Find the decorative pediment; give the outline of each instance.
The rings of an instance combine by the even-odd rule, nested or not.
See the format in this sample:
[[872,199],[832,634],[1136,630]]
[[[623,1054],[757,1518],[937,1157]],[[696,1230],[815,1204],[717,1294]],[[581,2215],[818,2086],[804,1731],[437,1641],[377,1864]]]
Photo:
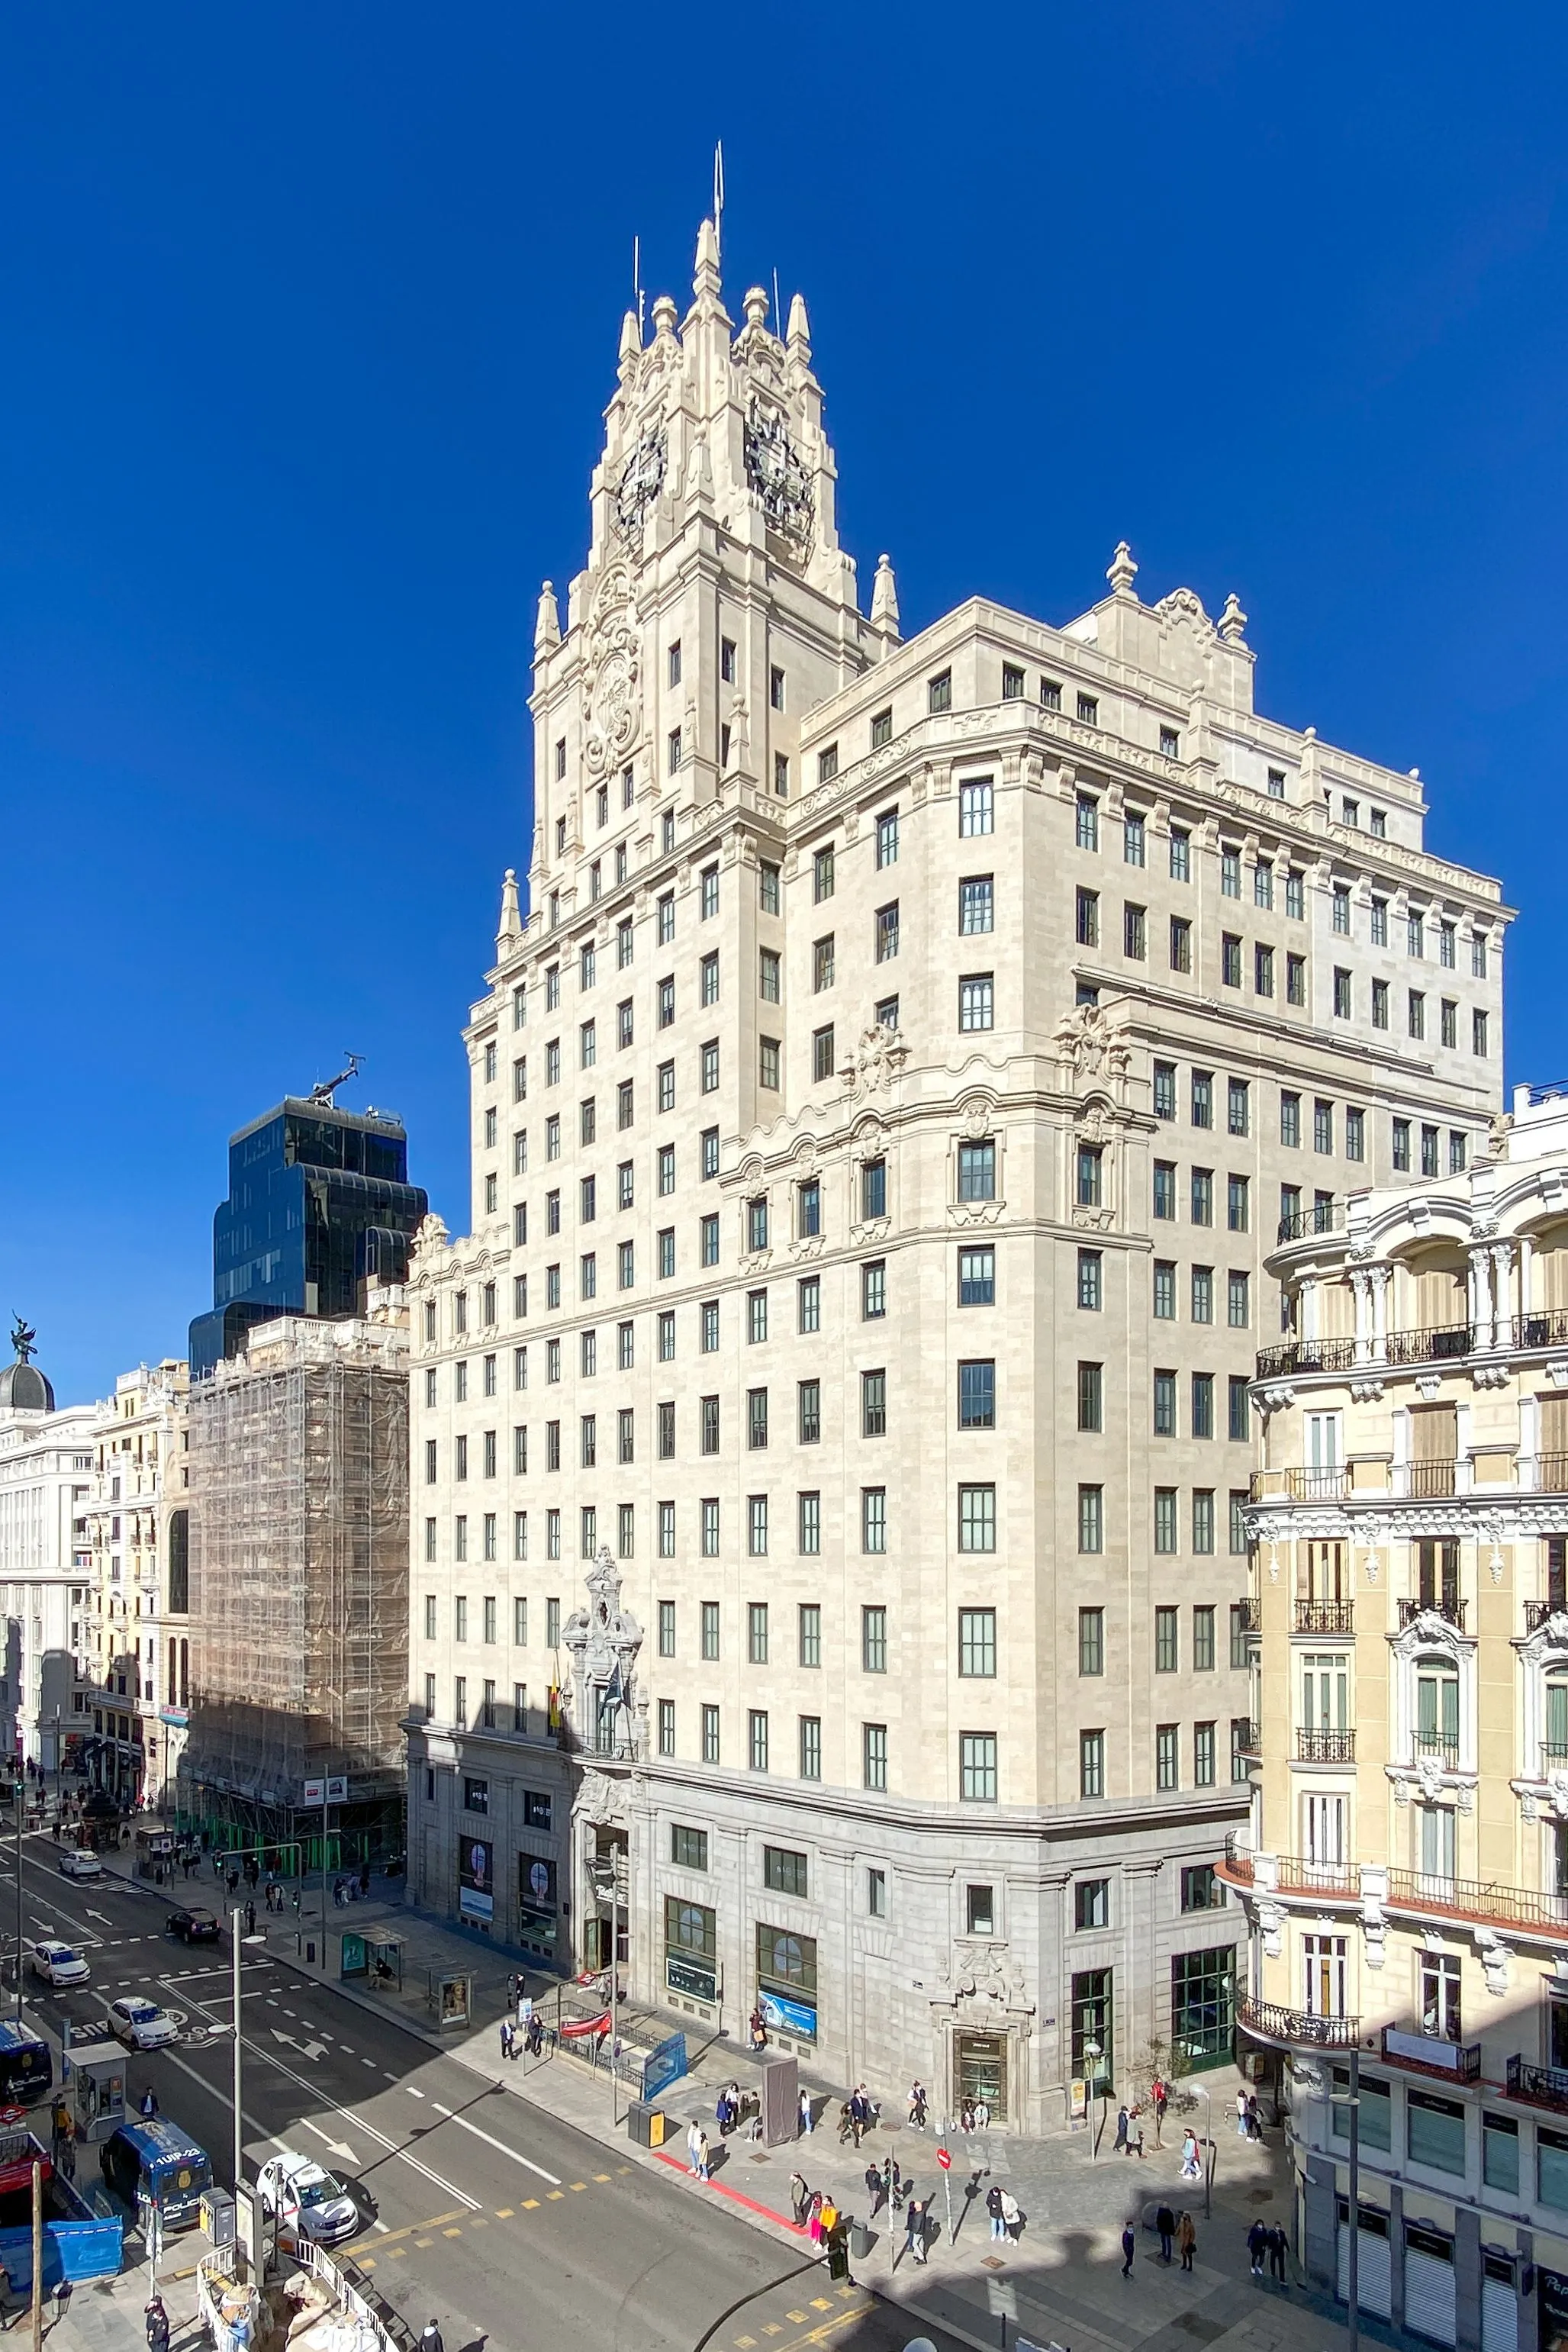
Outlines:
[[1434,1610],[1421,1610],[1391,1643],[1395,1656],[1404,1664],[1436,1652],[1448,1657],[1457,1666],[1475,1651],[1474,1639],[1468,1639],[1451,1623]]
[[840,1075],[853,1100],[890,1090],[908,1057],[908,1048],[900,1030],[875,1023],[862,1031]]
[[1078,1006],[1057,1028],[1055,1038],[1059,1059],[1075,1087],[1097,1079],[1115,1081],[1125,1080],[1131,1066],[1131,1050],[1122,1034],[1113,1028],[1107,1012],[1095,1003]]

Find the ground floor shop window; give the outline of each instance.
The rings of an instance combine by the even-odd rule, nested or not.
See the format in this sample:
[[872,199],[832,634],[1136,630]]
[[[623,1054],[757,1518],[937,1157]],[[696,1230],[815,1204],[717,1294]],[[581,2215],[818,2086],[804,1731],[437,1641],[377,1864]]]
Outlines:
[[759,1922],[757,1927],[757,1964],[758,2004],[769,2032],[814,2042],[818,2039],[817,1972],[817,1939]]
[[550,1858],[527,1853],[517,1854],[518,1894],[518,1939],[523,1947],[549,1957],[554,1955],[559,1927],[557,1864]]
[[667,1895],[664,1901],[665,1985],[670,1990],[709,2005],[717,2000],[716,1916],[715,1909]]
[[1173,2050],[1184,2052],[1190,2064],[1200,2068],[1228,2059],[1232,2052],[1234,2022],[1235,1948],[1231,1944],[1173,1956],[1171,1965],[1171,2039]]
[[[1359,2116],[1358,2138],[1362,2147],[1392,2151],[1392,2095],[1389,2082],[1360,2073],[1358,2076]],[[1345,2099],[1332,2105],[1331,2126],[1334,2137],[1348,2141],[1351,2113],[1348,2099],[1350,2074],[1348,2067],[1333,2068],[1334,2093],[1345,2093]]]
[[[1071,2063],[1073,2078],[1094,2082],[1114,2081],[1113,2029],[1113,1971],[1108,1969],[1074,1973],[1071,1979]],[[1100,2053],[1093,2056],[1091,2045]]]

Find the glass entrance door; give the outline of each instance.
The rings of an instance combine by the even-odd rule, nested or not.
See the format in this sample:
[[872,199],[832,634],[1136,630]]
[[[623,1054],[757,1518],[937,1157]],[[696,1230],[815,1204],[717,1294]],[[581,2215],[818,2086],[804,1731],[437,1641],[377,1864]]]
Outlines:
[[1007,2037],[975,2033],[959,2033],[956,2038],[956,2092],[959,2104],[986,2104],[995,2123],[1007,2121]]

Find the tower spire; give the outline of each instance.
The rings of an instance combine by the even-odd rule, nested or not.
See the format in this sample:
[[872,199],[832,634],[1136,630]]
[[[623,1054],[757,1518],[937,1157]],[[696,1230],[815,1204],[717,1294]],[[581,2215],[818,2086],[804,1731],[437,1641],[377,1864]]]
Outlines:
[[714,170],[714,206],[713,215],[715,236],[716,263],[722,258],[722,216],[725,198],[722,141],[716,142]]

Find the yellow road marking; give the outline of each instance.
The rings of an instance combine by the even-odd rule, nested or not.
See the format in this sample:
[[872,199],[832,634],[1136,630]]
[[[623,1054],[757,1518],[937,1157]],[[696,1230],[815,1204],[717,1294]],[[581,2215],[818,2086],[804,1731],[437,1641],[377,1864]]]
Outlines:
[[471,2220],[467,2226],[471,2228],[485,2227],[488,2225],[486,2217],[476,2215]]
[[388,2259],[406,2259],[406,2248],[399,2246],[392,2250]]
[[523,2200],[522,2210],[537,2210],[540,2201],[537,2199]]
[[361,2247],[380,2251],[400,2240],[408,2238],[420,2230],[432,2231],[461,2219],[459,2211],[452,2210],[414,2224],[409,2224],[378,2235],[368,2235],[353,2242],[344,2251],[357,2257]]
[[[821,2311],[831,2310],[831,2302],[826,2298],[820,2297],[813,2299],[810,2307],[815,2310]],[[455,2234],[454,2231],[446,2234]]]
[[455,2227],[444,2230],[442,2234],[447,2238],[454,2238],[463,2233],[461,2228]]
[[587,2185],[583,2180],[569,2184],[573,2193],[584,2190]]
[[414,2240],[414,2245],[421,2250],[429,2248],[434,2242],[433,2239],[427,2237]]
[[546,2201],[558,2201],[562,2200],[565,2192],[559,2189],[550,2190],[548,2194]]
[[502,2219],[514,2218],[514,2209],[496,2209],[496,2218]]
[[607,2183],[612,2179],[612,2176],[607,2173],[591,2176],[596,2183]]

